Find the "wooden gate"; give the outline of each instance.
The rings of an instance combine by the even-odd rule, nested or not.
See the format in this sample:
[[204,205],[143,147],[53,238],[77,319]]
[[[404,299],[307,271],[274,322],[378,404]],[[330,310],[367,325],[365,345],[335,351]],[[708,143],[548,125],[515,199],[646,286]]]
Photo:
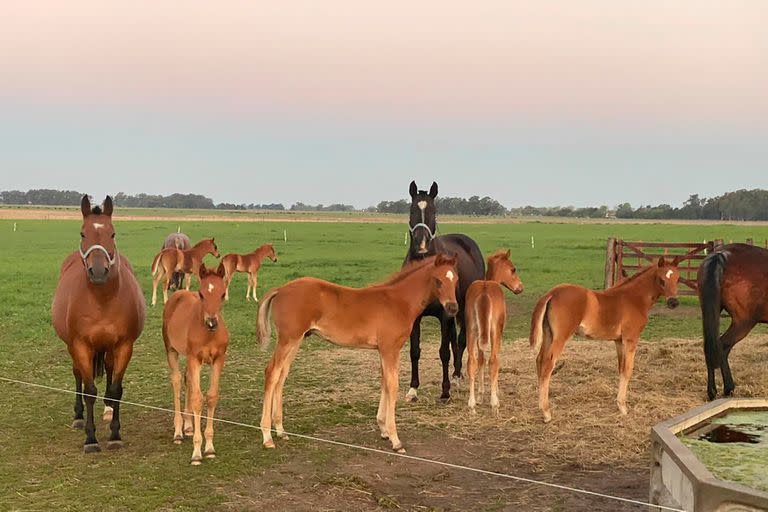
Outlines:
[[650,264],[655,264],[660,256],[664,255],[669,257],[680,256],[681,260],[679,266],[680,274],[679,285],[679,295],[697,296],[697,272],[702,260],[718,246],[717,242],[691,243],[633,242],[609,238],[606,255],[605,278],[605,288],[612,287],[622,279],[633,275]]

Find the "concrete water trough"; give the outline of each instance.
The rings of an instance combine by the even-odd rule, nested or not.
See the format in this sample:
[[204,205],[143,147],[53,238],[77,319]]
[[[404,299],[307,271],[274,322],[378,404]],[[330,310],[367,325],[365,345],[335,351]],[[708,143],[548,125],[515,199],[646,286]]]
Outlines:
[[[720,399],[694,409],[685,414],[658,424],[652,429],[651,440],[652,459],[650,489],[650,503],[677,508],[690,512],[743,512],[768,511],[768,409],[768,399]],[[715,467],[718,461],[723,467]],[[653,506],[652,510],[663,510]]]

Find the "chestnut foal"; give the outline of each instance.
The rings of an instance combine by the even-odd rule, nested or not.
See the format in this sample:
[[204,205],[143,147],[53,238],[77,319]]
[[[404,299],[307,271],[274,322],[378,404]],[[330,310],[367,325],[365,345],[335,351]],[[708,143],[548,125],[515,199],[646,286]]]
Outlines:
[[381,393],[377,418],[382,439],[390,439],[393,451],[405,452],[396,430],[395,409],[398,392],[398,374],[401,350],[409,335],[414,322],[427,304],[437,300],[451,316],[458,312],[456,289],[458,281],[455,258],[439,254],[410,264],[382,284],[359,289],[345,287],[314,278],[299,278],[267,293],[259,309],[258,318],[258,338],[264,348],[270,341],[270,311],[277,329],[277,346],[265,372],[265,391],[261,425],[264,447],[275,448],[271,432],[273,423],[279,439],[287,438],[283,426],[282,397],[284,383],[302,340],[310,334],[316,334],[342,347],[378,349],[381,365]]
[[246,292],[246,300],[250,301],[252,292],[253,301],[259,301],[256,294],[257,274],[264,259],[268,258],[273,262],[277,263],[277,257],[272,244],[265,244],[252,252],[244,255],[236,254],[228,254],[223,257],[221,262],[225,271],[225,283],[227,288],[225,298],[229,301],[229,286],[234,276],[235,272],[243,272],[248,274],[248,284]]
[[[498,380],[500,363],[499,358],[504,327],[506,320],[506,305],[502,285],[515,294],[523,293],[523,285],[517,273],[514,265],[509,259],[511,251],[507,250],[498,252],[488,258],[485,280],[476,281],[471,284],[467,292],[465,306],[465,324],[468,329],[467,343],[468,357],[469,395],[468,406],[474,415],[476,403],[482,403],[485,388],[484,375],[484,363],[488,359],[491,393],[490,403],[494,417],[499,415]],[[477,401],[475,397],[475,378],[478,371],[480,379]]]
[[647,323],[649,311],[661,296],[666,296],[668,307],[674,308],[678,305],[677,296],[679,257],[667,263],[662,255],[655,265],[649,266],[630,278],[613,287],[603,291],[594,291],[578,286],[565,284],[555,287],[540,299],[533,312],[531,325],[530,344],[535,351],[540,348],[537,359],[537,370],[539,385],[539,404],[546,423],[550,421],[549,385],[553,368],[567,341],[577,332],[591,339],[614,340],[616,345],[620,377],[617,401],[621,414],[627,414],[627,387],[632,374],[636,349],[639,338]]
[[[155,256],[151,268],[153,279],[152,306],[156,305],[157,287],[160,281],[164,276],[163,297],[164,303],[168,302],[168,289],[171,278],[174,272],[185,272],[185,289],[189,292],[191,280],[191,274],[197,273],[206,254],[211,254],[218,259],[219,253],[214,238],[202,240],[188,250],[181,250],[174,248],[164,249]],[[200,276],[197,275],[199,281]]]
[[[173,295],[164,308],[162,331],[174,396],[174,443],[181,444],[185,434],[193,437],[192,465],[200,465],[203,457],[215,458],[213,418],[218,400],[220,376],[224,365],[229,338],[229,334],[221,314],[221,309],[225,291],[224,272],[220,265],[216,271],[208,270],[202,264],[198,272],[201,279],[201,288],[199,292],[181,291]],[[200,389],[200,373],[203,364],[209,364],[211,368],[210,386],[207,395],[207,416],[205,434],[205,452],[201,453],[202,438],[201,431],[202,393]],[[179,362],[180,354],[186,357],[186,375],[184,380],[186,387],[184,416],[182,420],[180,395],[182,384]]]

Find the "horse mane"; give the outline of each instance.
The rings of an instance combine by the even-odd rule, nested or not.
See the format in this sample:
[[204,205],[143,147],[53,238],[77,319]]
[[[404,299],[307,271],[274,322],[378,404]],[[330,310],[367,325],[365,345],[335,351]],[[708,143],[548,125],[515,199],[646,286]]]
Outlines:
[[634,275],[626,279],[617,285],[612,288],[619,288],[634,282],[654,268],[658,268],[656,264],[652,264],[644,268],[638,272]]
[[203,244],[204,243],[209,242],[212,240],[208,238],[204,238],[194,245],[193,247],[197,247]]
[[408,277],[418,270],[420,270],[430,264],[433,264],[437,256],[436,254],[422,259],[409,262],[399,271],[391,275],[382,282],[377,284],[376,286],[383,286],[392,285],[397,283]]
[[488,261],[492,260],[501,259],[501,258],[506,259],[506,257],[507,251],[504,249],[500,249],[488,257]]

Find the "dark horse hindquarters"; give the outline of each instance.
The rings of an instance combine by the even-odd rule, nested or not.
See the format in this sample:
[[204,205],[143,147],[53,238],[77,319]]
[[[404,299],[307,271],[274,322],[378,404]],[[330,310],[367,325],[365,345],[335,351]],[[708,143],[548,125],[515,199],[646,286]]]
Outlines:
[[431,255],[441,253],[451,256],[457,256],[457,270],[459,277],[456,294],[459,309],[457,315],[460,320],[460,328],[457,340],[455,319],[447,314],[439,304],[430,304],[414,323],[411,334],[410,354],[412,367],[412,381],[406,400],[416,400],[419,383],[420,333],[420,324],[422,316],[434,316],[441,322],[441,338],[440,355],[443,372],[441,399],[450,398],[450,381],[448,371],[451,348],[454,355],[455,376],[461,377],[462,358],[466,343],[466,335],[464,331],[463,314],[466,292],[474,281],[485,278],[485,263],[479,248],[471,238],[460,234],[453,234],[436,237],[437,226],[435,200],[438,193],[437,183],[433,182],[428,192],[419,190],[415,182],[411,182],[409,189],[411,200],[409,225],[410,237],[410,245],[404,264]]
[[[715,370],[720,367],[723,380],[724,395],[731,395],[735,388],[728,360],[730,352],[734,345],[749,334],[756,324],[768,322],[768,291],[766,287],[768,280],[768,250],[745,244],[730,244],[725,246],[721,250],[710,255],[703,261],[698,273],[698,290],[702,314],[704,337],[704,346],[708,376],[707,393],[710,400],[716,398]],[[725,309],[732,317],[731,326],[720,336],[720,313]]]

